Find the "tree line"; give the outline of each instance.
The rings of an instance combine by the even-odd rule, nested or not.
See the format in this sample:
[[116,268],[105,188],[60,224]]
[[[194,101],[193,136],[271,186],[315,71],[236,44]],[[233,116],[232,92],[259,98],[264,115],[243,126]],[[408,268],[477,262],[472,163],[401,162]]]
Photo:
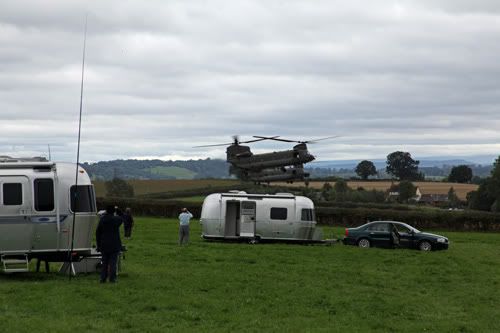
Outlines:
[[[403,181],[418,181],[426,179],[424,173],[419,170],[420,161],[414,160],[409,152],[395,151],[387,156],[385,172],[394,178]],[[470,183],[473,178],[472,168],[466,165],[459,165],[452,168],[446,180],[451,182],[464,183]],[[378,175],[378,172],[373,162],[368,160],[363,160],[355,167],[355,172],[361,179],[366,180],[371,176]]]

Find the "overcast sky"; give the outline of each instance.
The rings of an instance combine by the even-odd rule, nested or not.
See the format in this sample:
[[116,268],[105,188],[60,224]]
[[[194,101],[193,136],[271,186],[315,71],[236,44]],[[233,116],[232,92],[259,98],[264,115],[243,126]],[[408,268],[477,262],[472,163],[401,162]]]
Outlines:
[[[47,155],[47,144],[51,145],[53,160],[75,161],[76,153],[84,22],[88,13],[88,26],[83,107],[81,161],[135,158],[187,159],[225,157],[225,147],[194,149],[196,145],[230,142],[232,135],[239,134],[244,141],[254,135],[267,135],[302,140],[337,135],[342,137],[310,147],[319,160],[383,158],[394,150],[410,151],[414,157],[437,156],[500,155],[500,0],[371,1],[241,1],[106,1],[1,1],[0,9],[0,155]],[[290,144],[264,142],[251,145],[255,152],[289,148]]]

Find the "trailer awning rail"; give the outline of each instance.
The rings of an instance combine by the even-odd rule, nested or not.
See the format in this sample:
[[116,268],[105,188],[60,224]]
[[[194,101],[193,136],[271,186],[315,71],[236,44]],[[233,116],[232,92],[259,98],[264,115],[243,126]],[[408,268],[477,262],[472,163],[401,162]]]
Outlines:
[[55,166],[55,162],[0,162],[0,169],[22,169],[41,168],[51,168]]
[[295,195],[294,195],[290,193],[281,193],[273,195],[271,194],[260,194],[232,193],[221,193],[222,198],[223,197],[234,197],[255,198],[268,198],[272,199],[276,198],[287,199],[295,199]]

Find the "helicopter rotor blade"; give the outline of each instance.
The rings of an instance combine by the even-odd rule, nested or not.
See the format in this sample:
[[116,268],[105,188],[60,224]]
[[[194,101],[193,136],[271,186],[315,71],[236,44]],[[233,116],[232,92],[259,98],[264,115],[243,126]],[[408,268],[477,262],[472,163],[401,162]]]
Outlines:
[[241,143],[249,143],[263,141],[268,139],[260,138],[262,139],[258,139],[246,141],[240,142]]
[[267,137],[261,136],[252,136],[258,139],[242,142],[244,143],[248,143],[261,141],[268,140],[274,140],[280,136]]
[[230,142],[232,143],[217,144],[209,145],[194,146],[191,148],[200,148],[209,147],[222,146],[226,146],[234,144],[234,142]]
[[244,141],[239,141],[239,136],[235,135],[233,137],[232,135],[233,141],[234,142],[228,143],[217,144],[207,145],[195,146],[192,148],[198,148],[211,147],[222,146],[237,145],[241,143],[249,143],[261,141],[271,139],[277,138],[278,136],[268,138],[266,137],[262,137],[254,140]]
[[208,145],[194,146],[193,148],[215,147],[220,146],[239,145],[237,144],[244,143],[242,144],[257,142],[267,140],[271,140],[284,142],[291,143],[296,143],[313,144],[319,141],[321,141],[339,137],[340,136],[333,136],[316,139],[304,141],[292,140],[280,138],[280,136],[264,137],[266,136],[252,136],[257,139],[245,141],[239,141],[239,137],[235,134],[233,137],[233,142],[229,143],[216,144]]
[[301,142],[303,141],[299,142],[301,143],[317,143],[315,142],[326,140],[341,137],[337,135],[335,136],[333,136],[322,138],[311,140]]
[[285,139],[279,138],[279,136],[268,137],[258,136],[252,136],[258,138],[259,138],[263,140],[271,140],[285,142],[297,142],[297,141]]
[[295,143],[306,143],[304,144],[311,143],[315,143],[318,141],[320,141],[335,138],[340,136],[333,136],[322,138],[311,140],[303,141],[295,140],[291,140],[287,139],[279,138],[279,136],[272,137],[254,136],[254,137],[263,139],[268,140],[272,140],[284,142]]

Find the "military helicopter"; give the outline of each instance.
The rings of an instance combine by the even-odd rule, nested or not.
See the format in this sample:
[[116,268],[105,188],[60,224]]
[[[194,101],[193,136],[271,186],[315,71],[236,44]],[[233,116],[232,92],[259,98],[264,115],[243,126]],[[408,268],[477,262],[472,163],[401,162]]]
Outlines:
[[[338,136],[327,137],[313,140],[303,141],[284,139],[279,136],[266,137],[264,136],[253,136],[255,139],[247,141],[239,141],[238,136],[233,136],[233,142],[220,144],[197,146],[194,148],[205,147],[228,146],[226,150],[227,162],[231,164],[229,171],[232,174],[245,181],[252,181],[256,183],[268,183],[278,181],[284,181],[290,183],[294,181],[306,181],[310,174],[304,171],[304,164],[312,161],[316,158],[308,151],[307,144],[334,138]],[[292,149],[267,153],[257,154],[252,153],[250,147],[242,144],[264,141],[265,140],[271,140],[292,143],[297,143]]]

